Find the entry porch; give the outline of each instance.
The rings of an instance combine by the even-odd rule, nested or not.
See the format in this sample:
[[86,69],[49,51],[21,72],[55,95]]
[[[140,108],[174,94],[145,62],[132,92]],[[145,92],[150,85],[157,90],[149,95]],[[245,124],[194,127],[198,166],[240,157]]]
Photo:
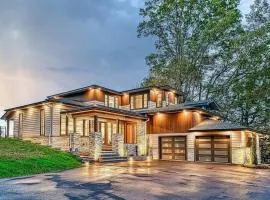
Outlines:
[[61,112],[61,125],[60,129],[61,136],[70,136],[70,150],[79,154],[82,155],[88,156],[95,160],[100,159],[101,153],[103,151],[112,151],[120,156],[142,155],[146,155],[147,151],[146,123],[144,117],[139,115],[118,109],[102,110],[95,108],[96,109],[78,110],[74,110]]

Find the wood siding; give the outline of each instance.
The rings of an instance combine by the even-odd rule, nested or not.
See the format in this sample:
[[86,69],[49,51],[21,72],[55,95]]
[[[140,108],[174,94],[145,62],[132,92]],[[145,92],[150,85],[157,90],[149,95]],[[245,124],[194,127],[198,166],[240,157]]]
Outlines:
[[[23,128],[21,137],[26,138],[35,137],[39,137],[40,135],[40,110],[43,109],[45,113],[45,136],[47,136],[52,132],[52,136],[60,136],[60,112],[63,110],[70,108],[70,106],[68,106],[61,104],[54,104],[51,112],[51,108],[47,105],[43,105],[17,110],[14,113],[10,118],[10,119],[14,121],[14,132],[13,130],[14,137],[19,137],[19,114],[22,113],[23,117]],[[52,127],[52,131],[51,129],[51,120],[52,118]],[[51,113],[52,113],[52,117],[51,118]]]
[[186,132],[191,128],[195,126],[203,120],[203,116],[196,112],[187,111],[183,111],[183,112],[168,114],[170,113],[158,113],[152,116],[150,116],[150,120],[148,121],[147,128],[148,134],[170,133],[177,133]]

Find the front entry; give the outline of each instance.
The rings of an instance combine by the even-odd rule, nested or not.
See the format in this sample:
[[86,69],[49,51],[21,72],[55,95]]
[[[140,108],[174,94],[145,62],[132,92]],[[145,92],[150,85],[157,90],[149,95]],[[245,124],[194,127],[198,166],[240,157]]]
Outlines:
[[229,163],[230,161],[230,136],[197,136],[196,139],[196,161],[210,162],[214,162]]
[[112,133],[115,132],[116,134],[116,123],[110,122],[100,122],[99,125],[99,129],[102,135],[103,143],[104,146],[110,146],[112,143]]
[[184,136],[173,136],[167,137],[161,137],[160,140],[160,158],[164,160],[186,160],[186,137]]

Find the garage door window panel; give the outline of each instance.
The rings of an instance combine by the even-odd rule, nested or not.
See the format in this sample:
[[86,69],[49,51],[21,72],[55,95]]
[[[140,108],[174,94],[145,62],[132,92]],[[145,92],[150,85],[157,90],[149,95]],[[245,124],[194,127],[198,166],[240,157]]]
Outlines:
[[230,162],[229,157],[230,159],[230,141],[229,136],[215,136],[209,137],[200,136],[196,137],[196,159],[197,161],[210,162],[222,162],[222,163],[226,162],[226,163]]
[[176,137],[171,136],[173,137],[162,137],[161,140],[161,159],[168,160],[185,160],[186,158],[186,138],[182,136],[174,136]]

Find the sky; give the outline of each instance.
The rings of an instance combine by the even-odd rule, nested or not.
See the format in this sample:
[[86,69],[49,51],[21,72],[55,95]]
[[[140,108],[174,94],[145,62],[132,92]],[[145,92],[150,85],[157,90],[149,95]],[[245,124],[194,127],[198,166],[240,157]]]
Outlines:
[[[139,9],[144,4],[144,0],[84,0],[80,1],[68,0],[0,0],[0,115],[4,114],[2,110],[12,107],[43,100],[48,96],[57,93],[93,84],[99,84],[117,90],[122,90],[136,87],[147,74],[148,69],[145,63],[145,57],[153,51],[153,41],[149,38],[137,38],[137,26],[140,20],[138,13]],[[240,9],[243,14],[247,13],[253,0],[241,0]]]

